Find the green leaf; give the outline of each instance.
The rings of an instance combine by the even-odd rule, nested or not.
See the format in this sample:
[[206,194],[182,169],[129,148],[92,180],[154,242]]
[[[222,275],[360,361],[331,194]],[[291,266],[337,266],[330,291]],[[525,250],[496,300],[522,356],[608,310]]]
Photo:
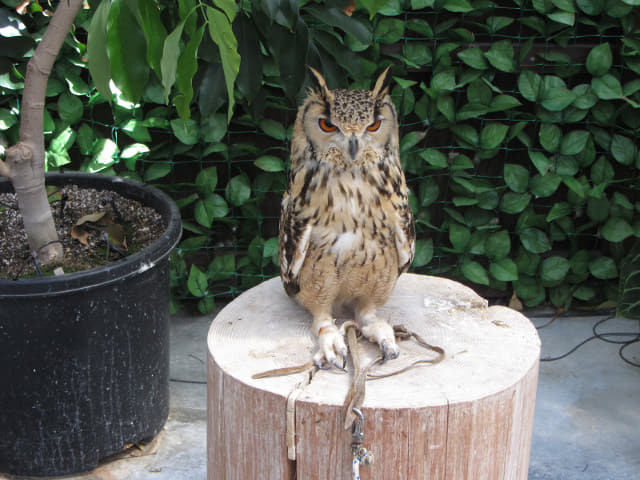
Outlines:
[[628,222],[622,218],[618,217],[610,217],[602,227],[601,232],[605,240],[616,243],[624,240],[634,234],[634,230]]
[[433,257],[433,253],[434,249],[433,244],[433,239],[418,239],[416,243],[415,253],[413,261],[413,267],[420,267],[426,265],[430,262]]
[[177,87],[182,94],[173,99],[176,106],[181,119],[186,120],[190,118],[190,105],[194,95],[192,83],[192,80],[198,69],[198,49],[201,43],[205,27],[203,24],[191,37],[184,51],[179,58],[177,68]]
[[142,28],[146,41],[146,57],[147,61],[158,77],[162,79],[161,66],[161,61],[164,42],[167,32],[162,22],[159,8],[157,3],[153,0],[137,0],[137,5]]
[[92,80],[98,91],[105,99],[110,100],[111,94],[109,84],[111,77],[110,63],[109,56],[107,49],[107,26],[111,4],[110,1],[101,2],[94,13],[88,32],[87,45],[88,67]]
[[251,188],[249,178],[243,174],[232,177],[229,181],[226,187],[226,197],[232,205],[239,206],[245,203],[251,197]]
[[208,277],[205,272],[204,272],[195,265],[191,265],[191,267],[188,279],[187,284],[188,289],[191,294],[198,298],[203,297],[208,293]]
[[451,243],[456,251],[461,252],[465,251],[470,239],[471,233],[468,228],[465,227],[456,223],[452,223],[449,228],[449,239]]
[[119,151],[117,144],[110,139],[102,139],[98,141],[94,150],[95,152],[85,171],[92,173],[101,171],[113,165],[116,161],[115,157]]
[[274,156],[266,155],[260,157],[254,162],[256,166],[262,170],[269,172],[280,172],[285,170],[285,166],[283,160]]
[[520,232],[520,240],[525,249],[532,253],[539,254],[551,250],[551,245],[547,236],[542,230],[534,227],[529,227]]
[[502,230],[498,232],[490,234],[486,241],[485,252],[490,259],[495,261],[507,257],[511,249],[511,241],[509,233],[507,230]]
[[180,54],[180,43],[185,23],[184,19],[175,27],[173,31],[165,37],[160,65],[161,73],[161,80],[164,90],[165,102],[168,102],[170,92],[176,80],[177,71]]
[[573,213],[573,209],[569,203],[565,202],[559,202],[555,203],[549,212],[546,217],[546,221],[549,223],[555,220],[569,215]]
[[199,192],[208,193],[213,193],[216,188],[218,180],[217,168],[214,166],[203,169],[200,171],[196,177],[195,182],[196,187]]
[[447,158],[445,154],[434,148],[429,148],[431,149],[424,150],[419,153],[420,157],[429,164],[433,167],[438,168],[448,168],[448,163]]
[[402,20],[394,18],[382,18],[378,23],[375,29],[374,41],[386,44],[392,44],[398,42],[404,34],[405,23]]
[[576,94],[572,91],[561,87],[560,88],[552,86],[553,87],[543,89],[540,101],[541,105],[548,110],[555,112],[564,110],[567,107],[573,103],[576,98]]
[[501,71],[506,72],[515,72],[515,65],[513,45],[511,40],[503,40],[492,43],[491,47],[484,55],[492,66]]
[[562,139],[560,147],[560,153],[564,155],[575,155],[583,151],[586,146],[588,141],[590,137],[590,133],[585,130],[574,130],[565,135]]
[[202,117],[200,128],[201,126],[201,132],[204,132],[203,141],[207,143],[216,143],[222,140],[227,132],[228,127],[226,115],[216,113],[203,118]]
[[148,182],[162,178],[169,174],[173,170],[170,164],[166,162],[160,163],[155,163],[145,170],[144,175],[144,181]]
[[542,78],[536,72],[529,70],[523,70],[518,79],[518,88],[523,97],[531,102],[535,102],[539,99],[542,86]]
[[461,124],[452,128],[457,137],[464,143],[470,146],[475,147],[479,146],[480,140],[477,132],[471,125]]
[[442,7],[448,11],[453,12],[460,13],[469,12],[473,10],[473,6],[466,0],[444,0]]
[[446,92],[452,91],[456,88],[455,75],[452,70],[445,70],[447,71],[440,72],[434,75],[431,79],[430,85],[432,90],[439,92],[443,91]]
[[7,130],[17,123],[18,119],[16,115],[9,110],[4,108],[0,110],[0,130]]
[[615,262],[612,258],[605,256],[601,256],[589,262],[588,267],[590,273],[595,277],[602,280],[613,279],[617,277],[618,273]]
[[76,133],[71,127],[67,127],[55,136],[51,141],[49,147],[52,151],[60,153],[68,150],[72,146],[76,139]]
[[631,165],[634,161],[637,155],[637,148],[633,141],[625,136],[616,134],[612,136],[611,149],[611,154],[618,162],[624,165]]
[[617,78],[610,74],[606,74],[602,76],[591,79],[591,87],[595,94],[602,100],[612,100],[621,98],[623,94],[622,86]]
[[569,26],[573,26],[575,23],[575,13],[558,10],[548,14],[547,17],[556,22],[562,24]]
[[84,107],[81,100],[77,97],[67,92],[61,94],[57,103],[59,117],[68,124],[74,124],[81,120],[84,112]]
[[587,205],[587,214],[590,219],[596,222],[600,223],[605,221],[609,216],[610,209],[610,205],[609,201],[605,198],[589,198]]
[[130,119],[119,128],[134,140],[138,142],[146,143],[151,141],[151,137],[147,128],[143,124],[142,122],[135,119]]
[[480,146],[484,149],[492,149],[498,147],[506,137],[509,126],[504,124],[495,122],[488,123],[482,130],[480,137]]
[[562,177],[552,173],[548,173],[545,175],[541,175],[537,174],[532,177],[529,184],[530,191],[536,198],[545,198],[554,194],[562,181]]
[[266,134],[271,137],[280,140],[284,140],[287,138],[286,129],[281,123],[271,119],[262,119],[259,124],[260,129]]
[[212,193],[197,201],[194,210],[194,215],[197,222],[205,227],[210,228],[216,218],[224,218],[229,212],[229,208],[224,198],[217,194]]
[[596,185],[607,183],[614,178],[615,174],[613,167],[606,157],[602,156],[592,165],[590,174],[592,182]]
[[490,107],[490,111],[493,112],[505,111],[523,105],[515,97],[508,95],[498,95],[491,100]]
[[461,269],[464,276],[469,280],[475,283],[483,285],[489,285],[490,281],[486,270],[481,264],[475,261],[467,260],[463,262]]
[[557,256],[553,256],[543,260],[540,267],[540,276],[542,280],[549,282],[561,282],[566,276],[570,267],[569,261],[565,258]]
[[529,179],[529,173],[527,169],[520,165],[514,164],[504,164],[504,177],[506,185],[513,191],[521,194],[527,190]]
[[225,280],[232,277],[235,274],[236,268],[235,256],[231,254],[226,255],[216,256],[210,264],[208,268],[208,275],[212,281],[216,281]]
[[170,121],[171,128],[174,134],[178,139],[181,142],[186,145],[195,145],[198,141],[200,133],[199,127],[196,121],[192,119],[184,120],[178,118]]
[[528,153],[529,157],[534,165],[541,175],[546,175],[550,168],[551,163],[547,157],[543,153],[529,150]]
[[510,214],[516,214],[522,212],[529,204],[532,196],[528,193],[521,193],[507,192],[502,196],[500,203],[500,209],[504,212]]
[[489,269],[490,273],[496,280],[505,282],[509,282],[518,280],[518,271],[516,263],[512,259],[508,258],[503,258],[499,260],[491,263],[490,262]]
[[485,70],[489,66],[481,49],[477,47],[474,47],[458,52],[458,56],[464,63],[473,68],[480,70]]
[[91,153],[95,141],[95,137],[92,129],[87,123],[82,123],[78,129],[77,136],[77,144],[81,154],[87,156]]
[[541,146],[547,151],[553,153],[557,151],[561,141],[562,137],[562,131],[556,124],[543,123],[540,128],[539,133],[539,137]]
[[408,152],[424,138],[427,132],[421,131],[413,131],[403,136],[400,143],[400,152],[404,153]]
[[449,95],[440,95],[437,100],[437,108],[444,116],[449,122],[453,123],[456,118],[455,110],[455,106],[453,98]]
[[123,149],[119,156],[121,160],[123,160],[127,168],[132,171],[135,171],[135,166],[137,159],[141,157],[150,151],[150,149],[147,145],[140,143],[135,143],[127,146]]
[[609,43],[607,42],[592,48],[587,57],[586,62],[586,68],[591,75],[598,77],[603,75],[609,71],[612,65],[612,52]]
[[107,47],[110,63],[111,75],[114,83],[122,92],[127,99],[135,103],[141,98],[149,76],[149,69],[146,59],[146,40],[142,31],[126,0],[112,0],[108,15],[107,32]]
[[350,34],[363,44],[369,45],[372,40],[372,35],[368,28],[361,22],[354,17],[349,16],[340,8],[333,7],[329,8],[309,5],[305,7],[305,12],[309,14],[322,24],[327,24],[338,28],[346,33]]

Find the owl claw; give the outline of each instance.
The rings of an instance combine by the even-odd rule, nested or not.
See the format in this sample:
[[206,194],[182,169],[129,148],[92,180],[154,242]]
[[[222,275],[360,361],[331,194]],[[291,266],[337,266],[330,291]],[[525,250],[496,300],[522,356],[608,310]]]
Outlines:
[[[347,348],[343,338],[340,332],[335,326],[322,331],[318,338],[319,349],[314,356],[313,360],[315,365],[322,369],[328,369],[333,366],[342,371],[346,372],[345,368],[347,359]],[[342,361],[342,365],[340,365],[340,358]]]
[[390,344],[387,340],[383,340],[380,345],[383,355],[382,363],[384,363],[388,360],[396,359],[399,355],[399,349],[396,343],[394,342]]

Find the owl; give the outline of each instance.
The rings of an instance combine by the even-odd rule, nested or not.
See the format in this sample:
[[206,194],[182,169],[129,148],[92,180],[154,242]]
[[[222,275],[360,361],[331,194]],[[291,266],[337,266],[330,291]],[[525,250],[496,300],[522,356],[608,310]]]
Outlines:
[[409,206],[407,187],[399,155],[399,137],[396,111],[388,93],[391,76],[389,67],[378,78],[372,90],[329,89],[324,79],[316,70],[309,68],[312,84],[307,97],[298,110],[292,136],[289,184],[282,201],[279,229],[279,260],[281,277],[286,293],[309,311],[313,317],[312,330],[318,341],[318,349],[313,361],[320,367],[345,367],[347,351],[343,335],[335,324],[333,314],[338,308],[347,307],[353,312],[355,321],[363,335],[380,346],[385,360],[397,357],[399,353],[392,326],[376,314],[376,309],[387,302],[399,275],[408,269],[413,259],[415,247],[415,231],[412,213]]

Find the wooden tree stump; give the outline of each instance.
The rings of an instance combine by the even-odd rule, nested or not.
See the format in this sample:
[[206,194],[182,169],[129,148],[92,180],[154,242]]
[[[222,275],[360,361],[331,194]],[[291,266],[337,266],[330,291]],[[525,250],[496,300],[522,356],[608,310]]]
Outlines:
[[[535,328],[522,314],[502,306],[487,307],[487,302],[464,285],[442,278],[405,274],[400,277],[391,300],[377,312],[393,324],[403,324],[431,344],[444,348],[447,357],[437,365],[422,365],[388,378],[368,381],[362,410],[365,416],[363,445],[375,455],[375,464],[360,467],[361,479],[525,480],[527,476],[537,382],[540,344]],[[343,405],[352,376],[333,370],[317,372],[310,381],[309,372],[254,380],[251,375],[271,369],[301,365],[310,360],[316,348],[309,314],[285,295],[279,279],[271,279],[242,294],[219,313],[211,325],[208,337],[208,480],[253,479],[284,480],[345,479],[351,478],[351,431],[343,429]],[[374,369],[378,372],[397,370],[431,354],[411,340],[400,342],[400,357]],[[294,452],[287,449],[287,401],[291,406],[290,420],[295,414],[295,438],[295,460],[288,459]],[[373,358],[379,353],[376,345],[363,341],[366,358]],[[350,317],[338,315],[338,324]]]

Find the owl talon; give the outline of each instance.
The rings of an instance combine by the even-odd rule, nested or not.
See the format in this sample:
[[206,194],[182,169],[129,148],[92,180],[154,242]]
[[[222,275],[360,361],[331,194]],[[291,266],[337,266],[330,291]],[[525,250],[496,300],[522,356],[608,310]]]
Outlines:
[[[314,362],[319,368],[326,369],[333,366],[342,371],[347,371],[345,370],[347,355],[347,348],[341,333],[333,324],[331,327],[325,327],[320,333],[318,337],[319,349],[314,356]],[[340,363],[340,358],[342,361],[342,366]]]
[[383,355],[382,363],[384,363],[388,360],[394,359],[398,357],[400,352],[398,346],[394,342],[390,345],[387,340],[383,340],[380,345]]

